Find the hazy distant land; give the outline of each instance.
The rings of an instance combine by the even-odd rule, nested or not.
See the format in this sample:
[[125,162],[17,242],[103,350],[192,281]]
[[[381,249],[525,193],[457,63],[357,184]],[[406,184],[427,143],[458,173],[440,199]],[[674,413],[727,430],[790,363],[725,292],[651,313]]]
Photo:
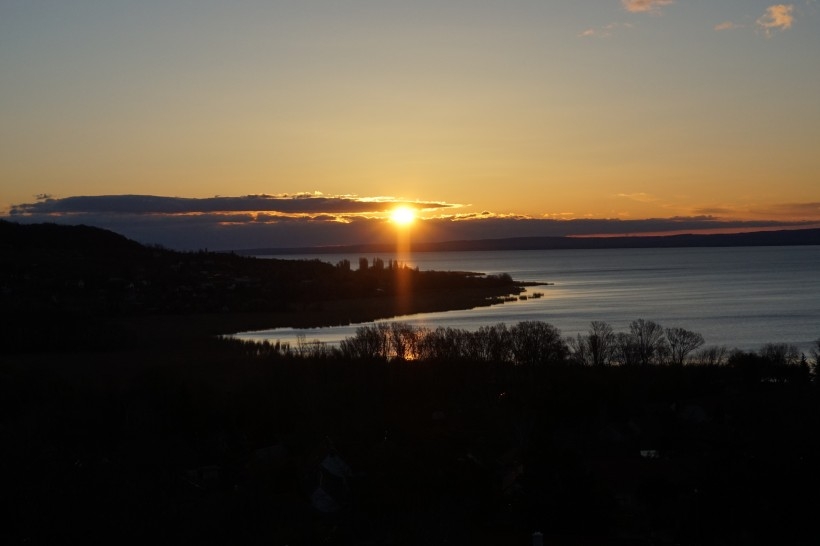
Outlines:
[[[437,242],[413,242],[412,249],[417,252],[490,251],[517,250],[601,249],[636,248],[715,247],[744,246],[785,246],[816,245],[820,244],[820,229],[804,229],[800,230],[788,230],[766,231],[732,234],[691,234],[656,236],[578,237],[525,237]],[[245,255],[284,255],[332,253],[336,254],[377,253],[391,253],[395,251],[392,245],[384,244],[354,244],[341,246],[300,247],[282,248],[256,248],[237,250],[237,253]]]

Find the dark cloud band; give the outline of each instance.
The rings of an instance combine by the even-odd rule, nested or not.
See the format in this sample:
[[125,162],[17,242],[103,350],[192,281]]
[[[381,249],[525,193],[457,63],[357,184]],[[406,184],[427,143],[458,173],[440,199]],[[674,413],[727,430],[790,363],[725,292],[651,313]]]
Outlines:
[[[22,222],[50,222],[91,225],[109,229],[141,242],[185,250],[208,248],[216,250],[233,250],[251,248],[284,248],[388,243],[395,241],[396,233],[383,213],[402,203],[386,198],[362,199],[348,196],[332,197],[300,194],[295,196],[271,196],[217,197],[201,199],[130,195],[118,196],[74,197],[55,199],[44,196],[35,203],[14,206],[10,218]],[[791,214],[792,221],[758,220],[726,220],[712,215],[722,213],[722,209],[702,210],[698,216],[628,220],[608,219],[563,219],[497,215],[490,212],[459,214],[447,214],[454,205],[438,202],[414,202],[408,204],[420,209],[444,212],[439,217],[417,221],[412,228],[412,239],[417,242],[437,242],[534,237],[646,235],[650,234],[736,230],[741,231],[815,226],[820,218],[817,203],[780,205]]]
[[108,213],[121,214],[176,214],[254,212],[271,212],[283,214],[355,214],[383,212],[401,204],[410,205],[425,210],[444,209],[455,205],[438,202],[408,202],[392,200],[367,200],[350,197],[252,195],[236,197],[189,198],[142,195],[110,195],[106,196],[76,196],[59,199],[47,198],[28,204],[12,205],[10,215],[45,214]]

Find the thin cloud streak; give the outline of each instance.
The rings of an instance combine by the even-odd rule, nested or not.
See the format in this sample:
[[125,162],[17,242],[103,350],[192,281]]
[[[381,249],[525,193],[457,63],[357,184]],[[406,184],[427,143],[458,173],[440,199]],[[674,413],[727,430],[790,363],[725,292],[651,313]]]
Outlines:
[[627,194],[617,194],[617,197],[643,203],[648,203],[657,202],[658,198],[652,195],[642,192]]
[[815,220],[820,219],[820,202],[814,202],[812,203],[791,203],[775,205],[761,209],[755,209],[751,211],[754,215],[764,217],[785,217],[810,220]]
[[806,203],[784,203],[765,206],[752,205],[741,208],[734,208],[722,206],[702,207],[694,210],[695,214],[719,216],[723,218],[756,218],[774,220],[782,219],[786,221],[806,222],[820,222],[820,202],[808,202]]
[[624,28],[628,29],[633,28],[633,25],[626,23],[620,23],[614,22],[600,27],[587,29],[578,34],[578,38],[608,38],[612,37],[614,32],[620,28]]
[[623,7],[628,11],[634,13],[642,13],[647,12],[654,13],[658,13],[661,7],[674,4],[674,0],[622,0]]
[[727,21],[722,23],[718,24],[713,27],[715,31],[720,31],[733,30],[743,28],[743,26],[730,21]]

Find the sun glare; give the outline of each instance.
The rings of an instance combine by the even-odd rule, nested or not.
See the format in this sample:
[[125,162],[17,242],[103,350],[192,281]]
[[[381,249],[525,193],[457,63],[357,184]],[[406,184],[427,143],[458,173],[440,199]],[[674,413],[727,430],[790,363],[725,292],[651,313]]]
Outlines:
[[391,212],[390,218],[392,222],[401,226],[405,226],[411,224],[415,219],[415,212],[412,208],[406,207],[398,207]]

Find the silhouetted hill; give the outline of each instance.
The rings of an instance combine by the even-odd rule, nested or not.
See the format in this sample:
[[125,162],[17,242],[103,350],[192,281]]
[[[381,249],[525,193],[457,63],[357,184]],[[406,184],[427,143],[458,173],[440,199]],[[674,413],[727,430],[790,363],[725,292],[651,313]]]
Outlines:
[[[279,326],[321,326],[367,321],[413,312],[471,308],[524,289],[507,276],[489,277],[474,273],[417,271],[393,262],[373,261],[354,271],[348,262],[332,264],[316,260],[286,260],[264,259],[217,252],[180,252],[145,246],[100,228],[46,224],[23,225],[0,221],[0,306],[3,310],[0,326],[0,350],[62,346],[67,343],[94,344],[106,337],[117,338],[111,331],[113,318],[221,315],[226,318],[210,325],[208,333],[226,333],[251,329],[249,322],[237,323],[236,316],[251,313],[260,315],[253,323],[256,329]],[[169,323],[165,329],[176,332],[198,322],[189,319]],[[154,319],[145,323],[157,333],[163,333]]]
[[0,249],[5,253],[12,253],[17,257],[44,251],[60,253],[80,252],[85,256],[98,255],[115,256],[123,256],[139,254],[147,251],[144,246],[123,236],[110,231],[84,225],[60,225],[51,223],[37,224],[21,224],[0,220]]
[[[429,243],[419,242],[413,244],[413,250],[421,252],[485,251],[524,250],[593,249],[634,248],[718,247],[747,246],[781,246],[820,245],[820,229],[766,231],[735,234],[713,234],[709,235],[691,234],[664,236],[596,237],[527,237],[473,240],[464,240]],[[333,253],[391,253],[393,249],[392,245],[380,244],[323,247],[263,248],[241,250],[236,252],[245,255],[269,255]]]
[[[405,268],[371,264],[361,272],[316,261],[262,260],[215,253],[180,253],[144,247],[103,230],[57,226],[15,226],[0,222],[0,456],[8,505],[1,535],[9,545],[86,542],[147,543],[164,536],[181,543],[280,544],[530,544],[533,529],[544,533],[544,544],[727,545],[805,545],[816,541],[820,455],[820,376],[805,357],[790,363],[771,353],[732,352],[722,365],[583,365],[574,360],[525,358],[516,363],[489,353],[453,353],[460,339],[451,328],[437,332],[436,358],[403,360],[245,342],[202,335],[174,345],[126,344],[118,327],[153,324],[175,336],[211,308],[259,300],[262,305],[297,304],[292,317],[309,315],[311,302],[300,298],[370,290],[378,301],[389,301],[390,280],[406,274],[437,299],[467,285],[510,287],[509,280],[454,273],[421,274]],[[75,335],[115,341],[87,352],[62,351]],[[349,313],[364,300],[338,302]],[[29,345],[52,353],[22,354]],[[117,321],[141,313],[145,321]],[[523,355],[540,354],[525,342]],[[548,329],[525,329],[539,337]]]

